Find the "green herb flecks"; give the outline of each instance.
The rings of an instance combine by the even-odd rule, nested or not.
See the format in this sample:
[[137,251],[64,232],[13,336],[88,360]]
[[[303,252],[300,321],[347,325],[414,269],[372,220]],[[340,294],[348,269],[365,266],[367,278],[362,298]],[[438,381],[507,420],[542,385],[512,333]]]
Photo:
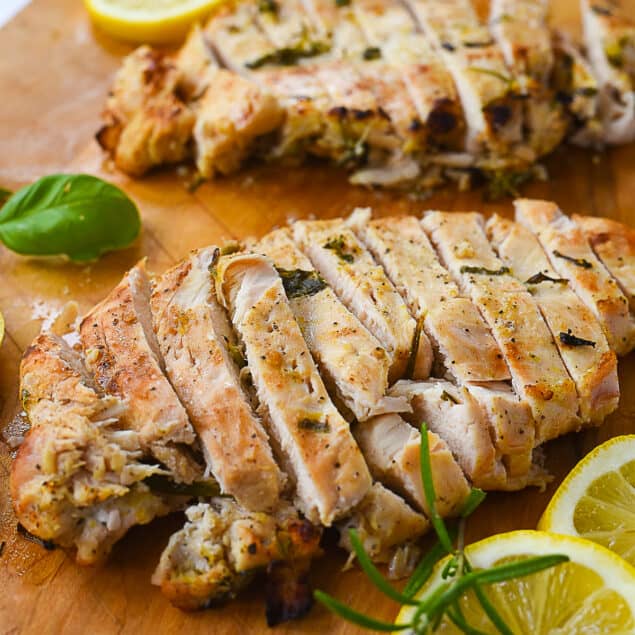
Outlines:
[[137,238],[141,226],[139,214],[136,206],[125,193],[115,186],[93,176],[82,174],[61,174],[44,177],[34,183],[19,190],[8,199],[0,211],[0,240],[10,249],[20,254],[38,256],[65,256],[76,262],[95,260],[106,252],[127,247]]
[[534,172],[529,170],[525,171],[496,170],[484,173],[486,180],[486,191],[485,198],[489,201],[497,201],[505,198],[512,197],[516,198],[520,196],[519,188],[534,177]]
[[291,66],[296,64],[302,59],[315,57],[327,53],[330,49],[330,45],[326,43],[317,41],[305,41],[304,37],[297,45],[283,48],[277,49],[245,64],[246,67],[252,70],[258,69],[266,65],[281,66]]
[[335,6],[339,8],[343,7],[350,6],[351,2],[351,0],[334,0],[335,4]]
[[481,275],[498,276],[510,274],[510,268],[506,266],[503,266],[496,270],[489,269],[485,267],[464,265],[460,269],[460,273],[475,274]]
[[334,251],[339,258],[343,261],[350,264],[354,262],[354,255],[347,250],[347,246],[343,236],[339,236],[330,240],[325,243],[323,247],[326,249]]
[[267,13],[272,15],[277,16],[279,11],[279,6],[276,0],[259,0],[258,5],[258,9],[260,13]]
[[553,250],[553,255],[557,257],[571,262],[577,266],[585,269],[589,269],[593,266],[590,262],[583,258],[577,258],[566,255],[557,250]]
[[176,483],[166,476],[156,474],[148,477],[143,481],[149,488],[153,492],[161,494],[182,496],[195,497],[212,497],[221,495],[221,490],[219,485],[215,480],[211,479],[196,482],[188,484],[184,483]]
[[323,278],[315,271],[307,271],[299,269],[293,270],[289,270],[277,268],[278,273],[281,277],[286,294],[289,299],[314,295],[326,288],[327,285]]
[[565,278],[557,278],[551,277],[541,272],[540,272],[530,277],[530,278],[525,281],[525,284],[535,285],[544,282],[549,282],[559,284],[568,284],[569,280]]
[[595,348],[596,342],[575,336],[570,330],[567,332],[559,332],[559,338],[560,342],[568,346],[576,347],[585,346],[590,346]]
[[227,337],[224,337],[228,352],[231,358],[234,363],[239,369],[243,369],[247,365],[247,361],[244,354],[243,350],[240,345],[230,342]]
[[226,244],[219,249],[219,257],[231,255],[240,252],[242,248],[241,244],[236,242],[232,242]]
[[369,61],[379,59],[382,57],[382,53],[380,47],[369,47],[364,50],[362,55],[363,59]]
[[[361,627],[382,632],[394,632],[406,630],[422,635],[435,631],[444,619],[451,620],[463,633],[479,635],[483,632],[469,625],[460,607],[459,600],[469,589],[474,592],[484,613],[497,631],[503,635],[513,635],[513,632],[491,602],[483,590],[485,586],[524,577],[558,565],[569,560],[565,555],[551,555],[525,558],[519,561],[495,566],[475,572],[465,550],[465,534],[466,520],[484,500],[486,494],[478,489],[473,489],[465,502],[458,525],[458,532],[448,528],[438,513],[430,457],[427,428],[424,423],[421,427],[421,474],[424,491],[429,511],[428,515],[438,538],[438,542],[421,561],[401,592],[393,588],[373,564],[355,530],[349,530],[351,545],[360,565],[372,583],[386,596],[399,604],[416,607],[411,622],[403,624],[393,624],[379,620],[356,611],[322,591],[316,591],[314,596],[330,610],[341,617]],[[442,581],[436,589],[420,600],[415,600],[414,596],[428,581],[438,566],[443,566]],[[438,564],[445,555],[446,560]]]
[[405,377],[408,379],[413,379],[416,365],[423,326],[424,320],[422,316],[417,322],[413,336],[409,357],[405,373]]
[[308,430],[319,433],[325,433],[330,432],[330,426],[327,421],[322,421],[318,419],[304,418],[298,422],[298,427],[304,430]]
[[460,402],[453,396],[448,392],[444,390],[441,395],[441,399],[445,401],[450,402],[454,404],[459,404]]

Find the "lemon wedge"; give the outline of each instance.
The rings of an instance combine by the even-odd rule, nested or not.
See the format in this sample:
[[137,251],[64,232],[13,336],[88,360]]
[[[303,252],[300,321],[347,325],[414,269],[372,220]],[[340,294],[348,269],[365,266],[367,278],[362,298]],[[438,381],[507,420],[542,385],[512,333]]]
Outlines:
[[[494,536],[468,546],[466,552],[475,571],[533,556],[555,554],[568,555],[570,561],[532,575],[488,586],[482,587],[491,602],[513,632],[520,635],[577,635],[581,633],[601,633],[605,635],[635,633],[635,569],[612,552],[588,540],[538,531],[516,531]],[[459,605],[467,624],[481,632],[494,634],[499,632],[485,614],[474,592],[469,590],[460,598]],[[438,564],[430,580],[417,595],[418,601],[427,598],[443,583],[442,572],[447,562],[447,558]],[[406,605],[397,616],[396,624],[405,624],[411,622],[416,607]],[[459,629],[446,616],[439,627],[438,633],[461,633]]]
[[223,0],[84,0],[85,5],[95,24],[105,32],[117,39],[137,43],[163,44],[179,42],[185,37],[192,24],[207,17],[216,5],[221,4]]
[[586,456],[570,473],[557,490],[539,522],[539,529],[586,538],[611,549],[635,566],[635,435],[627,435],[614,438],[598,447]]

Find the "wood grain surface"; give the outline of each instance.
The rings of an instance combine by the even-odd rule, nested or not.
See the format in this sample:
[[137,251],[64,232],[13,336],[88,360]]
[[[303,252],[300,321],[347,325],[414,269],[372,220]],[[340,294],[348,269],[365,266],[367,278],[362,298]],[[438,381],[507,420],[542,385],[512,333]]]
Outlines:
[[[14,438],[23,428],[17,397],[17,378],[20,355],[44,322],[70,300],[76,300],[84,312],[105,295],[137,259],[147,255],[150,268],[159,274],[191,249],[234,237],[259,235],[290,220],[311,215],[325,217],[346,214],[358,205],[369,205],[380,214],[418,213],[427,208],[509,213],[512,202],[485,203],[481,193],[441,192],[424,201],[402,195],[351,188],[340,173],[318,165],[295,170],[261,166],[188,192],[181,177],[172,172],[157,173],[141,181],[132,181],[110,170],[92,138],[112,75],[127,49],[93,30],[78,0],[37,0],[0,32],[0,186],[14,188],[50,172],[87,170],[120,184],[139,204],[145,225],[137,245],[86,267],[22,258],[0,247],[0,309],[6,317],[7,333],[0,352],[0,541],[4,546],[0,556],[0,633],[51,634],[171,633],[235,635],[266,632],[262,591],[257,585],[237,601],[221,609],[187,615],[173,608],[150,583],[150,575],[170,534],[184,522],[180,515],[132,530],[116,547],[108,563],[96,568],[80,568],[60,550],[48,552],[18,535],[7,486]],[[635,147],[629,146],[598,154],[563,147],[546,162],[551,180],[526,187],[525,195],[554,199],[566,212],[609,216],[635,225]],[[546,446],[547,464],[556,477],[545,493],[532,489],[516,494],[492,494],[470,522],[469,538],[476,539],[509,529],[533,528],[559,480],[595,444],[617,434],[635,431],[635,355],[620,361],[622,405],[599,430],[568,436]],[[341,572],[344,554],[332,553],[315,564],[313,583],[358,608],[384,619],[393,619],[397,607],[380,597],[358,571]],[[280,633],[355,633],[357,629],[338,620],[318,606],[304,619],[275,630]],[[553,20],[559,26],[574,30],[578,21],[576,1],[554,0]]]

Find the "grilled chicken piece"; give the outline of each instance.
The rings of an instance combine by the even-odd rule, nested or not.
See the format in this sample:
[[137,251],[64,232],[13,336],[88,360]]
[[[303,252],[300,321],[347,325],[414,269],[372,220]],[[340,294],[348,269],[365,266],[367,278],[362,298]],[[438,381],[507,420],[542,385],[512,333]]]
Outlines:
[[217,251],[211,247],[196,252],[156,280],[151,302],[155,330],[168,377],[188,413],[202,444],[208,467],[224,492],[234,497],[240,505],[252,511],[271,511],[279,501],[285,478],[274,461],[265,431],[253,413],[241,386],[239,375],[230,350],[237,352],[238,346],[224,312],[216,300],[210,271]]
[[349,224],[385,271],[405,301],[416,320],[424,320],[424,329],[433,344],[441,372],[450,376],[460,382],[479,381],[497,381],[509,379],[510,375],[499,348],[482,318],[470,300],[461,297],[459,289],[449,273],[440,263],[429,241],[418,220],[413,216],[391,217],[370,221],[370,209],[357,209],[351,217]]
[[98,383],[106,393],[126,400],[128,406],[123,416],[124,423],[138,434],[143,448],[148,450],[172,471],[176,480],[191,483],[201,475],[201,468],[191,455],[187,446],[194,443],[195,435],[186,412],[163,372],[163,362],[152,326],[150,307],[150,282],[145,269],[145,262],[141,260],[123,279],[110,295],[87,314],[80,325],[81,339],[88,368],[95,376]]
[[577,223],[563,214],[553,202],[521,199],[515,202],[516,220],[533,232],[538,238],[550,261],[553,268],[560,277],[568,279],[572,289],[591,310],[602,326],[611,348],[618,355],[623,355],[631,351],[635,343],[635,322],[629,313],[628,300],[592,250],[582,229]]
[[145,524],[175,508],[174,503],[152,493],[142,480],[163,471],[158,466],[142,462],[143,454],[137,433],[121,425],[126,405],[117,397],[104,395],[93,382],[80,355],[56,335],[41,334],[27,350],[22,361],[20,393],[31,427],[18,451],[11,472],[11,495],[17,519],[32,534],[67,548],[76,547],[76,560],[82,564],[92,564],[104,558],[113,546],[134,524]]
[[503,53],[479,19],[469,0],[445,0],[441,3],[434,0],[406,0],[429,40],[440,54],[448,70],[453,77],[463,108],[467,125],[467,151],[476,154],[485,150],[507,155],[514,144],[522,142],[522,108],[514,93],[514,76],[505,63]]
[[254,572],[275,561],[298,561],[309,560],[320,553],[319,544],[321,533],[319,528],[300,518],[292,507],[283,503],[275,514],[249,512],[229,499],[216,498],[189,508],[186,512],[188,521],[181,530],[172,535],[151,581],[156,584],[175,606],[185,610],[195,610],[209,607],[232,598],[252,581]]
[[418,346],[416,340],[417,326],[415,321],[409,314],[407,307],[381,267],[377,266],[370,255],[344,221],[298,221],[293,226],[294,238],[319,272],[345,305],[379,341],[392,357],[389,378],[391,384],[411,370],[414,378],[427,378],[432,362],[432,349],[424,332],[420,334]]
[[218,298],[230,312],[233,325],[244,343],[247,361],[259,399],[261,411],[287,471],[295,481],[297,505],[310,520],[329,526],[333,521],[346,515],[366,494],[371,485],[371,478],[360,451],[351,434],[347,423],[332,404],[289,305],[281,279],[269,260],[263,256],[241,254],[221,257],[217,264],[216,285]]
[[635,140],[635,21],[619,0],[603,0],[597,1],[581,0],[584,40],[590,62],[601,86],[600,105],[604,129],[603,140],[607,143],[627,143]]
[[411,415],[403,415],[412,425],[419,426],[423,421],[428,425],[429,429],[445,441],[470,481],[476,486],[491,489],[498,489],[506,482],[506,474],[504,466],[497,456],[480,409],[466,390],[446,381],[434,379],[422,382],[403,380],[396,383],[392,388],[390,394],[407,398],[413,410]]
[[118,168],[132,175],[140,176],[154,166],[179,162],[189,157],[191,153],[190,141],[195,121],[194,112],[178,97],[183,80],[182,73],[172,60],[165,55],[146,46],[142,46],[126,57],[116,76],[104,115],[106,123],[97,134],[97,140],[103,148],[111,153]]
[[593,314],[568,286],[567,280],[559,277],[551,266],[547,257],[536,237],[526,228],[510,220],[495,215],[488,222],[486,227],[490,240],[501,259],[528,288],[536,301],[547,324],[551,331],[563,361],[575,383],[580,401],[580,413],[583,422],[598,425],[617,408],[619,400],[619,386],[616,355],[610,349],[601,327]]
[[196,24],[190,32],[184,44],[175,57],[175,64],[181,74],[179,89],[187,103],[197,100],[207,88],[210,71],[219,68],[219,64],[211,49],[199,24]]
[[482,216],[475,213],[456,213],[428,212],[422,222],[425,229],[443,261],[464,291],[469,294],[488,324],[504,355],[511,372],[513,385],[519,396],[529,404],[536,424],[536,440],[542,442],[578,428],[580,424],[578,413],[579,404],[575,387],[560,358],[558,350],[534,300],[522,284],[512,277],[493,251],[484,232]]
[[277,50],[296,51],[299,55],[303,52],[310,53],[312,48],[315,56],[329,51],[329,36],[322,37],[319,27],[315,25],[302,0],[276,0],[275,3],[259,5],[256,17],[257,23]]
[[340,301],[332,290],[322,279],[292,240],[290,228],[272,231],[256,245],[255,250],[269,257],[278,268],[292,310],[322,377],[334,398],[359,421],[363,421],[374,415],[390,412],[402,412],[409,409],[404,399],[386,397],[388,382],[389,356],[376,339]]
[[635,231],[629,227],[612,219],[577,215],[573,214],[572,218],[582,229],[595,253],[618,283],[629,302],[631,313],[635,313]]
[[337,524],[340,534],[339,545],[353,554],[349,533],[350,529],[355,529],[365,549],[374,562],[390,562],[395,556],[395,550],[400,548],[422,536],[430,527],[428,520],[421,514],[416,512],[400,497],[379,483],[374,483],[367,495],[355,509],[351,517]]
[[285,115],[284,110],[272,94],[260,88],[256,83],[224,69],[218,69],[211,73],[207,83],[207,88],[198,106],[196,123],[194,127],[194,137],[196,144],[196,162],[198,170],[203,177],[210,178],[216,173],[228,174],[239,169],[246,158],[254,152],[254,148],[260,138],[275,131],[282,125]]
[[569,122],[561,103],[555,99],[549,87],[549,82],[554,63],[554,56],[551,33],[548,27],[549,0],[493,0],[490,6],[490,29],[504,56],[507,65],[518,79],[520,93],[525,97],[524,116],[528,144],[538,156],[546,155],[562,142],[567,131]]
[[[429,509],[423,489],[420,466],[421,433],[396,414],[387,414],[378,416],[356,426],[354,433],[374,477],[404,496],[408,502],[429,516]],[[432,431],[428,434],[433,480],[437,497],[437,509],[442,516],[452,516],[458,514],[469,493],[469,486],[459,466],[444,441]]]

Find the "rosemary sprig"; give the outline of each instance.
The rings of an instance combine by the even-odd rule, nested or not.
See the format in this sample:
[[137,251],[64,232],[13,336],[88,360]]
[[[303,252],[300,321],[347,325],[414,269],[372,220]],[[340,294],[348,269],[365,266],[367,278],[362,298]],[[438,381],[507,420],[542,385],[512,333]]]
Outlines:
[[[401,592],[392,587],[375,566],[354,529],[349,532],[351,544],[362,569],[377,588],[388,597],[401,605],[417,606],[410,623],[397,625],[379,620],[358,612],[322,591],[315,591],[314,597],[337,615],[361,627],[382,632],[394,632],[408,629],[422,635],[435,631],[446,617],[466,635],[485,635],[481,631],[468,623],[460,607],[460,599],[467,591],[472,590],[489,620],[501,635],[513,635],[513,632],[491,602],[482,587],[530,575],[568,561],[568,557],[563,555],[551,555],[534,557],[475,571],[465,551],[465,534],[466,520],[485,499],[485,493],[476,487],[472,489],[463,506],[457,530],[446,526],[436,507],[436,495],[432,474],[427,426],[424,422],[421,427],[421,439],[420,464],[422,481],[430,520],[438,539],[434,546],[422,559]],[[428,582],[440,560],[447,555],[448,559],[441,573],[442,582],[426,596],[420,600],[415,600],[413,596]]]

